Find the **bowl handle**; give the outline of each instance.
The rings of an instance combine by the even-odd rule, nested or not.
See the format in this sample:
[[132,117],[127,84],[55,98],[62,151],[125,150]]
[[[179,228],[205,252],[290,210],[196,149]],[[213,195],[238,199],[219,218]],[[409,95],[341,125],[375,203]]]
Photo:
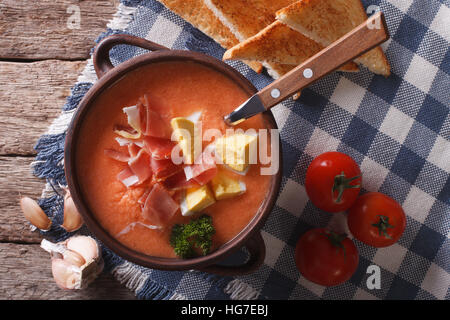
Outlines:
[[226,276],[235,276],[249,274],[255,271],[260,267],[264,260],[266,250],[264,240],[259,232],[249,239],[244,246],[246,247],[249,253],[249,258],[247,262],[241,265],[233,266],[217,265],[217,264],[201,268],[200,271]]
[[105,73],[114,68],[111,62],[110,58],[109,53],[112,48],[117,45],[131,45],[139,47],[145,49],[153,51],[162,50],[171,50],[166,47],[142,38],[133,36],[126,34],[117,34],[106,37],[96,46],[93,57],[93,62],[96,74],[100,79]]

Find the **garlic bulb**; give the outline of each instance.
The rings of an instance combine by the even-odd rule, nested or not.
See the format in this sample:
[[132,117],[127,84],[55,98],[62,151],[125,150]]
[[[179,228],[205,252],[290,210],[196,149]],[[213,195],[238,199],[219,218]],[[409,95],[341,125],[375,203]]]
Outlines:
[[22,197],[20,200],[20,205],[23,213],[25,217],[33,226],[44,231],[48,231],[52,224],[52,222],[42,209],[35,200],[28,197]]
[[86,287],[103,271],[103,262],[98,244],[94,239],[88,236],[75,236],[56,244],[44,239],[41,243],[41,247],[52,255],[52,273],[55,281],[60,288],[67,289],[81,289]]
[[66,193],[64,199],[64,215],[63,224],[61,225],[66,231],[71,232],[78,230],[83,224],[83,221],[81,216],[77,209],[68,189],[66,189]]

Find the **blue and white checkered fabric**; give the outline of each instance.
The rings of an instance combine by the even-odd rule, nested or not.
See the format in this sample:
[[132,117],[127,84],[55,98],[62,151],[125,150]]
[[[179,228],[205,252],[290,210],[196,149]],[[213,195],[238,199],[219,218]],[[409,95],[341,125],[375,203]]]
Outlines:
[[[118,279],[134,290],[139,298],[240,299],[450,299],[450,44],[450,2],[446,0],[363,0],[364,6],[377,5],[385,14],[392,38],[382,46],[392,66],[392,75],[387,79],[364,70],[358,73],[333,73],[304,91],[297,102],[290,100],[272,109],[281,130],[284,166],[281,194],[262,232],[267,248],[267,255],[263,265],[256,273],[236,279],[215,277],[198,272],[167,272],[142,268],[123,260],[105,248],[104,253],[107,267]],[[306,167],[315,156],[332,149],[346,153],[355,159],[363,171],[363,191],[381,191],[401,203],[407,215],[407,227],[399,242],[387,248],[375,249],[355,240],[360,254],[359,267],[351,279],[342,285],[326,288],[307,281],[296,269],[293,257],[295,244],[301,234],[312,227],[329,227],[349,233],[344,214],[327,214],[314,207],[307,197],[304,186]],[[224,49],[154,0],[134,1],[122,1],[118,14],[102,37],[115,33],[127,33],[143,37],[171,48],[201,51],[221,59]],[[37,144],[38,155],[35,170],[36,174],[53,182],[65,184],[61,163],[65,126],[45,134]],[[61,116],[52,127],[70,117],[80,100],[95,80],[91,61],[73,89]],[[240,62],[230,62],[260,89],[273,80],[266,75],[256,74]],[[117,64],[146,51],[128,46],[119,46],[111,52],[112,62]],[[369,265],[378,265],[381,270],[381,288],[369,290],[366,283],[369,276],[366,272]],[[53,212],[55,202],[61,201],[60,197],[45,192],[40,204],[56,219],[61,219],[61,212]],[[48,234],[57,238],[68,237],[61,229],[56,226]],[[242,251],[234,260],[242,258]]]

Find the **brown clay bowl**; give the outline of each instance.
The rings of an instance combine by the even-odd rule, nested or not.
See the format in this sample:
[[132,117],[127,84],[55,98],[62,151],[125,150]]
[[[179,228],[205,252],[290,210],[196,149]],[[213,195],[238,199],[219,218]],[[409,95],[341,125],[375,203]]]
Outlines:
[[[252,220],[237,236],[213,252],[205,256],[191,259],[175,259],[150,256],[133,250],[127,247],[114,238],[98,223],[83,197],[77,175],[77,164],[75,160],[76,148],[81,124],[85,116],[91,109],[94,100],[109,87],[132,70],[157,62],[184,61],[195,62],[213,69],[231,79],[247,93],[249,97],[257,92],[256,88],[236,70],[221,61],[209,56],[195,52],[175,50],[171,50],[147,40],[127,35],[113,35],[100,42],[95,50],[93,60],[95,69],[99,79],[84,96],[73,118],[66,135],[65,154],[65,172],[69,188],[74,201],[88,228],[104,245],[123,258],[136,264],[154,269],[167,270],[190,270],[194,269],[224,275],[234,275],[247,274],[253,272],[263,263],[265,255],[265,245],[260,232],[274,205],[279,192],[282,173],[281,164],[281,141],[280,145],[280,169],[277,174],[273,175],[267,196]],[[109,52],[114,46],[121,44],[133,45],[153,51],[148,53],[135,57],[115,67],[110,63]],[[246,247],[250,254],[248,261],[241,265],[231,266],[217,264],[242,247]],[[267,124],[268,129],[276,129],[277,125],[271,112],[267,111],[263,115]]]

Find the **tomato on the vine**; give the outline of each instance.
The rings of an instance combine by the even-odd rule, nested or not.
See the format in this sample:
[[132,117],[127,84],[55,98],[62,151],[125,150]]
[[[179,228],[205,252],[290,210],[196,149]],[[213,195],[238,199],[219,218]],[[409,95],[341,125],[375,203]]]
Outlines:
[[396,242],[400,238],[404,231],[406,224],[406,216],[401,206],[393,199],[379,192],[370,192],[359,197],[348,212],[348,226],[350,231],[356,239],[374,247],[384,247],[389,246]]
[[320,155],[313,160],[307,169],[305,183],[305,188],[309,198],[314,205],[325,211],[334,213],[347,210],[355,201],[360,191],[361,181],[361,172],[359,167],[355,161],[349,156],[343,153],[337,152],[327,152]]
[[308,280],[320,285],[327,286],[332,286],[340,284],[350,279],[356,270],[358,265],[359,260],[358,251],[352,240],[348,238],[345,234],[338,234],[323,228],[317,228],[307,231],[298,241],[295,250],[295,259],[296,265],[301,274]]

